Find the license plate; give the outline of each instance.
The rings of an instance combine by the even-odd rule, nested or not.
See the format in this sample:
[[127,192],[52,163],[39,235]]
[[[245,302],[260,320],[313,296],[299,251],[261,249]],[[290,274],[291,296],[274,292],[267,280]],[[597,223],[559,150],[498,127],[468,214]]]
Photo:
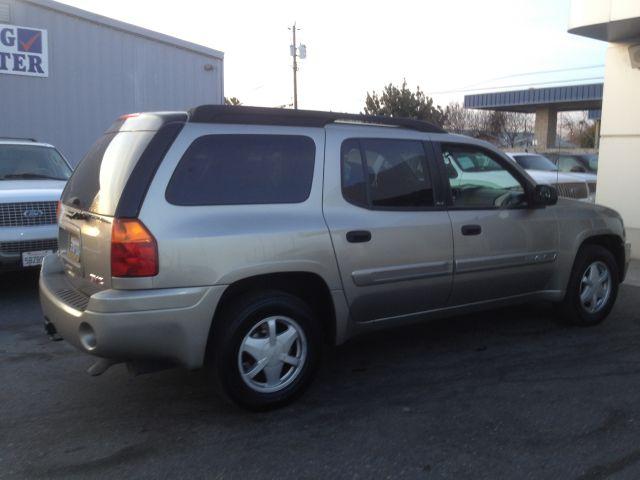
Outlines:
[[69,245],[67,251],[67,257],[72,261],[79,264],[80,258],[80,239],[76,236],[70,234],[69,241]]
[[27,267],[40,266],[45,256],[53,253],[53,250],[42,250],[40,251],[22,252],[22,263],[23,267]]

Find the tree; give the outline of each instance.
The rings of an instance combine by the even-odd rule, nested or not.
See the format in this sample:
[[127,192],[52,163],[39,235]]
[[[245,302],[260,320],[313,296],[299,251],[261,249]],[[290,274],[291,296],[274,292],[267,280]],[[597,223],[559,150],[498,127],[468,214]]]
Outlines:
[[230,105],[237,106],[242,105],[241,101],[236,97],[224,97],[224,104],[226,105]]
[[595,122],[589,120],[586,112],[583,112],[581,116],[576,116],[575,114],[561,115],[561,127],[564,132],[566,132],[566,137],[568,141],[581,148],[593,148],[595,145],[595,141],[596,127]]
[[534,120],[531,114],[516,112],[501,112],[501,140],[504,145],[512,148],[515,147],[524,140],[527,144],[529,135],[533,132]]
[[408,87],[405,79],[400,89],[391,83],[384,87],[383,91],[379,94],[375,91],[371,93],[367,92],[365,103],[364,113],[370,115],[381,115],[393,117],[402,117],[428,121],[439,126],[443,126],[445,122],[446,116],[444,110],[439,106],[434,106],[433,99],[427,96],[417,87],[415,92],[411,91]]
[[463,134],[469,134],[474,120],[473,116],[476,111],[464,108],[460,103],[452,102],[445,108],[445,122],[444,127],[448,132]]

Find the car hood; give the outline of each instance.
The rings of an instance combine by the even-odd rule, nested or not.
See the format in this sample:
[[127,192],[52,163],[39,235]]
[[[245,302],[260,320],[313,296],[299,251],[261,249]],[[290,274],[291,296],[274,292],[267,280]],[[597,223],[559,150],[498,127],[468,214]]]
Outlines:
[[0,203],[24,202],[33,201],[57,201],[59,200],[66,181],[50,180],[42,180],[0,180]]
[[597,175],[592,173],[582,172],[567,172],[562,174],[568,177],[572,177],[579,180],[585,181],[589,183],[595,183],[597,180]]
[[584,180],[580,178],[576,177],[563,173],[549,171],[535,170],[527,169],[526,172],[534,179],[536,183],[541,184],[546,184],[553,185],[557,183],[569,183],[584,182]]

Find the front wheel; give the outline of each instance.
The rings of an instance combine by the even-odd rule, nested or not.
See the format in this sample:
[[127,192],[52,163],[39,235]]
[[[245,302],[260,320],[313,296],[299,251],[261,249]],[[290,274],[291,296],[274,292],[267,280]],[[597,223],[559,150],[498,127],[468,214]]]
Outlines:
[[613,307],[617,296],[619,283],[619,273],[617,264],[611,252],[606,248],[596,245],[588,245],[581,248],[576,258],[569,282],[565,298],[560,305],[560,315],[565,323],[582,326],[591,326],[601,323],[608,315]]
[[212,352],[214,373],[223,393],[238,405],[254,410],[262,410],[279,407],[293,400],[304,391],[314,376],[321,349],[321,332],[311,309],[301,299],[283,292],[273,291],[245,296],[237,300],[223,312],[221,318],[214,320],[215,325]]

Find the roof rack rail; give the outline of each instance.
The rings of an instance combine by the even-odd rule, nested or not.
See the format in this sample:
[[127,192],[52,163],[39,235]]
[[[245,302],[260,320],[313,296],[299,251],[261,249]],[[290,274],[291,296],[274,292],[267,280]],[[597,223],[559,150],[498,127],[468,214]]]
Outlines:
[[343,122],[350,122],[384,126],[395,126],[423,132],[438,133],[446,133],[443,129],[433,124],[419,120],[403,118],[381,116],[305,110],[296,110],[276,108],[222,105],[202,105],[189,110],[189,122],[200,123],[219,123],[273,125],[319,127],[323,127],[328,124]]
[[10,140],[23,141],[36,142],[38,141],[34,138],[13,137],[2,136],[0,136],[0,140]]

